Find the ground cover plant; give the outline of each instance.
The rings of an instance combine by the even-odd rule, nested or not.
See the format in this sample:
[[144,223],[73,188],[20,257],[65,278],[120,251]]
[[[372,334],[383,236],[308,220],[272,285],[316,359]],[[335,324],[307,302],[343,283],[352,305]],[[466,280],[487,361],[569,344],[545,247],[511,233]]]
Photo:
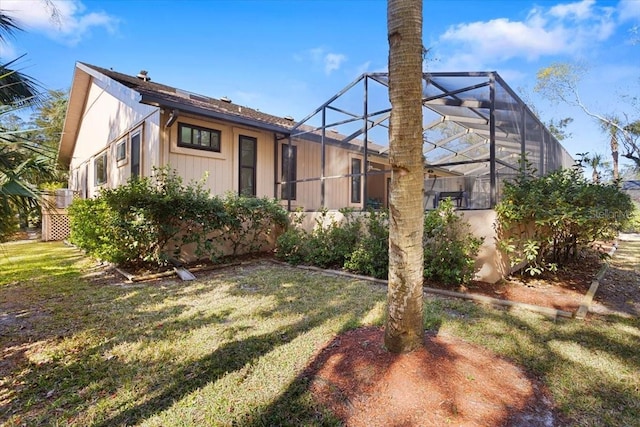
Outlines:
[[[193,282],[169,280],[130,284],[104,274],[103,268],[62,243],[33,243],[14,242],[0,248],[0,425],[29,425],[111,426],[116,425],[244,425],[339,425],[339,421],[311,398],[308,385],[299,375],[319,347],[343,331],[363,325],[382,325],[386,288],[361,281],[330,277],[265,262],[216,271]],[[429,299],[425,308],[425,327],[433,333],[454,335],[487,348],[515,362],[545,383],[568,425],[634,425],[640,417],[640,355],[637,351],[640,323],[638,318],[591,317],[586,321],[554,321],[525,312],[496,310],[457,300]]]

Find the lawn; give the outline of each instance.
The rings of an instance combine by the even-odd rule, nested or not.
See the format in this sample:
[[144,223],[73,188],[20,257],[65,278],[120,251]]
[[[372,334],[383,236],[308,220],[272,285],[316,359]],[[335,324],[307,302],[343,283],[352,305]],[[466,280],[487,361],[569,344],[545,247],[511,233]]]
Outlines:
[[[75,250],[58,243],[11,243],[0,247],[0,425],[43,425],[112,426],[116,425],[183,426],[335,425],[339,422],[312,400],[304,379],[298,376],[322,345],[340,332],[360,325],[383,324],[386,289],[362,281],[331,277],[265,262],[218,270],[191,282],[168,280],[131,284],[100,280],[94,263]],[[460,300],[428,298],[425,310],[425,327],[453,335],[485,347],[517,363],[546,384],[563,415],[574,425],[636,425],[640,415],[640,320],[614,317],[589,317],[587,321],[566,320],[555,322],[527,312],[496,310]]]

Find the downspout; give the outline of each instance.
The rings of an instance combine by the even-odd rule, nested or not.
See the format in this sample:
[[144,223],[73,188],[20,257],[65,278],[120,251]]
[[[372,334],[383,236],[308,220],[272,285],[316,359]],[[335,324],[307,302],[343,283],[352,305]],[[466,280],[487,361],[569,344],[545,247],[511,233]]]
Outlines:
[[277,183],[279,179],[278,178],[278,164],[279,166],[278,157],[278,141],[279,141],[276,133],[273,134],[274,144],[274,172],[273,170],[274,175],[273,196],[273,197],[277,199]]
[[287,168],[287,209],[290,213],[292,208],[291,204],[292,198],[292,188],[291,183],[293,175],[292,166],[292,149],[291,151],[292,141],[290,134],[287,140],[287,157],[288,161]]

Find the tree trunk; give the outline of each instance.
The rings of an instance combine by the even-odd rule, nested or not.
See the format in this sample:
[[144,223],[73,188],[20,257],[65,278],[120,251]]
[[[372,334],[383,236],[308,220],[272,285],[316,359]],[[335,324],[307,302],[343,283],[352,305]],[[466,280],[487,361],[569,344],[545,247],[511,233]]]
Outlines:
[[422,110],[422,0],[389,0],[387,13],[389,49],[389,95],[392,109],[389,128],[390,162],[392,168],[390,198],[388,309],[385,333],[385,344],[388,350],[394,353],[409,352],[423,345],[424,332],[423,319],[423,196],[424,184]]
[[613,161],[612,163],[613,167],[613,178],[616,182],[619,178],[619,150],[618,137],[617,135],[618,131],[615,127],[611,127],[611,138],[610,142],[611,150]]

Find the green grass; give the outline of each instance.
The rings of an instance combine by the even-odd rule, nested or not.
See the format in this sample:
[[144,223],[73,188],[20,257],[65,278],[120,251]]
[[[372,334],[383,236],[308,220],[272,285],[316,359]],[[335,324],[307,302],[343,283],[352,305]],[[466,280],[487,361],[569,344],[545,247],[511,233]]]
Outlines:
[[[39,425],[112,426],[116,425],[181,426],[337,425],[338,421],[311,400],[305,379],[298,377],[318,348],[342,331],[365,324],[383,324],[385,289],[359,281],[334,278],[270,264],[218,271],[207,279],[187,283],[176,280],[124,285],[100,284],[82,276],[92,264],[73,249],[57,243],[15,243],[1,246],[0,251],[0,425]],[[462,301],[429,299],[425,309],[425,325],[482,345],[515,362],[546,383],[562,413],[575,425],[634,425],[640,417],[640,325],[638,319],[604,318],[556,323],[529,313],[498,311]]]

